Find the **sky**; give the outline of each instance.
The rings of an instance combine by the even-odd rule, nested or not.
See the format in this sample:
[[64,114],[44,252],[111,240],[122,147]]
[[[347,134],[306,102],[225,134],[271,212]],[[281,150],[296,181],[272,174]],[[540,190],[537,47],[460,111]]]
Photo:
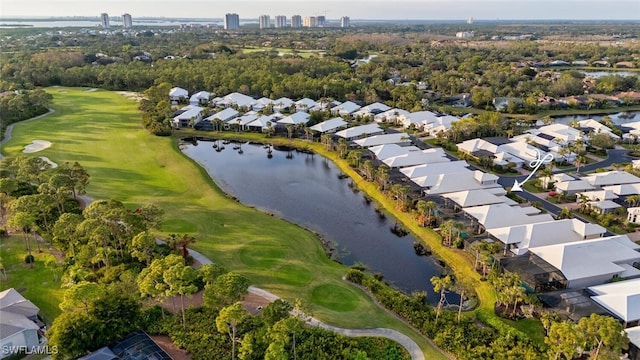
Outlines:
[[348,16],[353,19],[392,19],[463,20],[469,17],[479,20],[526,20],[549,19],[590,20],[640,20],[640,0],[489,0],[367,0],[321,0],[131,0],[127,1],[117,0],[0,0],[0,17],[21,16],[96,16],[104,12],[117,16],[128,12],[134,17],[149,17],[221,18],[226,13],[238,13],[241,19],[256,18],[261,14],[290,16],[296,14],[303,16],[324,15],[329,19],[337,19],[343,16]]

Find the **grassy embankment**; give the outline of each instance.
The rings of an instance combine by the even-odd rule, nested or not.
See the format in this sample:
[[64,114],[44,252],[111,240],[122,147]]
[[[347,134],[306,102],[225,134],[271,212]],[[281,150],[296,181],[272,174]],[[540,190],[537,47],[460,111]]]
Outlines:
[[[32,268],[24,262],[27,252],[22,235],[13,235],[7,238],[0,239],[0,256],[7,276],[6,280],[0,279],[0,290],[14,288],[19,291],[41,309],[41,315],[49,322],[61,312],[59,305],[64,292],[60,287],[59,282],[54,282],[54,269],[46,267],[46,262],[53,256],[47,244],[41,244],[42,252],[38,252],[36,243],[31,241],[32,254],[35,258],[35,262]],[[57,269],[58,276],[62,276],[61,269]]]
[[[18,155],[26,144],[37,138],[53,142],[51,147],[34,155],[48,157],[55,162],[79,161],[91,174],[91,184],[87,190],[89,196],[98,199],[116,198],[132,208],[152,201],[166,211],[162,233],[190,233],[198,239],[193,247],[215,261],[248,277],[253,284],[275,293],[286,299],[302,298],[312,304],[315,316],[334,325],[354,328],[383,327],[392,328],[408,335],[418,343],[429,359],[445,358],[423,338],[376,306],[366,294],[341,279],[345,272],[345,267],[329,260],[316,237],[311,233],[297,226],[241,205],[225,196],[215,185],[204,170],[180,152],[175,139],[151,136],[141,128],[136,103],[112,92],[85,92],[81,89],[49,88],[49,92],[54,96],[53,106],[56,112],[40,120],[14,126],[12,139],[2,148],[5,154]],[[61,293],[58,288],[51,291],[38,285],[38,289],[51,299],[61,300]],[[36,305],[45,307],[39,299],[34,299]]]

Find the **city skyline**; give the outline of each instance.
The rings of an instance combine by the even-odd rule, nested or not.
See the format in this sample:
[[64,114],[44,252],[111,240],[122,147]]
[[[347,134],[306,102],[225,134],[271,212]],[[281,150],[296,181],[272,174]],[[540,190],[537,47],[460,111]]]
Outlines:
[[473,0],[407,0],[394,2],[378,0],[345,2],[336,0],[308,1],[281,0],[277,1],[259,0],[237,0],[232,3],[219,0],[186,0],[178,5],[174,2],[164,1],[140,0],[126,1],[118,0],[107,2],[95,0],[0,0],[0,13],[3,17],[52,16],[98,16],[102,13],[117,14],[130,13],[139,17],[223,18],[226,13],[237,13],[242,18],[257,18],[261,15],[280,15],[325,16],[329,19],[339,19],[343,16],[348,16],[352,19],[409,20],[462,20],[472,17],[477,20],[551,20],[555,19],[570,20],[640,20],[640,0],[615,0],[604,3],[600,1],[559,0],[517,1],[495,0],[491,1]]

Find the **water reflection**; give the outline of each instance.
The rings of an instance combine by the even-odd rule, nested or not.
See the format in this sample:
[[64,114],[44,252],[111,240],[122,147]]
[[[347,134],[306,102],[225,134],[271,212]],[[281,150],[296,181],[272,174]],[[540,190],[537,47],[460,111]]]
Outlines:
[[[413,245],[416,240],[412,235],[399,237],[390,232],[396,220],[379,214],[375,206],[366,200],[361,192],[355,191],[349,187],[350,179],[342,177],[340,171],[328,160],[319,156],[297,152],[291,149],[274,149],[252,144],[242,144],[243,155],[229,149],[217,152],[210,146],[195,146],[186,143],[183,147],[183,152],[203,165],[213,179],[222,189],[238,198],[242,203],[255,206],[270,212],[315,231],[325,238],[338,244],[342,250],[341,262],[349,266],[357,262],[366,264],[371,271],[383,274],[383,278],[406,292],[426,290],[431,303],[438,301],[429,280],[433,276],[442,274],[441,264],[432,257],[416,255]],[[264,154],[270,150],[273,157],[269,158]],[[453,293],[449,301],[458,301]]]

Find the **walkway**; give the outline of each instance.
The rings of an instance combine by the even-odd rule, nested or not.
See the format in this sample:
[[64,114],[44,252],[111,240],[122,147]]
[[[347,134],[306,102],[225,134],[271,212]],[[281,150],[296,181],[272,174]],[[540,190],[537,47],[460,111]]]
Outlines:
[[[9,125],[8,125],[5,131],[4,137],[0,142],[0,146],[4,145],[7,142],[11,139],[11,135],[12,131],[13,128],[16,123],[14,123]],[[18,122],[17,123],[24,123],[40,119],[41,118],[49,115],[55,112],[55,110],[51,108],[50,108],[48,112],[44,114],[25,120]],[[1,152],[0,155],[0,161],[4,156]]]
[[[335,327],[324,323],[314,318],[311,318],[305,322],[309,325],[315,326],[335,332],[350,337],[363,337],[367,336],[374,337],[383,337],[396,342],[405,348],[411,356],[412,360],[425,360],[423,353],[417,344],[409,337],[395,330],[384,328],[360,329],[350,329]],[[281,298],[276,295],[265,290],[253,286],[249,286],[248,291],[253,294],[264,298],[270,301],[274,301]],[[213,263],[208,258],[195,250],[189,249],[189,253],[195,260],[204,265]]]

